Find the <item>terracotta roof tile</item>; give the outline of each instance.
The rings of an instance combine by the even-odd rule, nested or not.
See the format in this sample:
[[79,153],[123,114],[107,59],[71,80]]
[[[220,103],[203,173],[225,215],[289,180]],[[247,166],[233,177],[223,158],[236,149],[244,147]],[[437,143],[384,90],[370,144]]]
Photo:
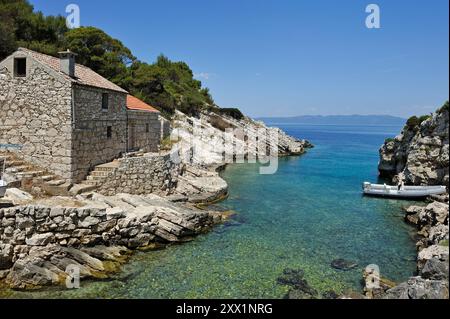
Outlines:
[[111,90],[120,92],[127,93],[127,91],[103,77],[89,68],[85,66],[78,64],[75,65],[75,78],[72,78],[64,73],[60,71],[60,60],[59,58],[40,53],[27,49],[23,48],[19,48],[19,51],[24,52],[28,54],[33,58],[39,62],[49,67],[55,71],[59,73],[71,81],[79,84]]
[[131,95],[127,95],[127,109],[132,110],[137,110],[151,112],[155,112],[159,113],[159,111],[153,107],[147,104],[141,100]]

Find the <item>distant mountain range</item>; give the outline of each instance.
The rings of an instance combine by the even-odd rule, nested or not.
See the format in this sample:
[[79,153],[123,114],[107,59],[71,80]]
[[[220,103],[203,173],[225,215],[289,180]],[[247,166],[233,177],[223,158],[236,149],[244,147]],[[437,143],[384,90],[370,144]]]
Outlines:
[[255,118],[258,120],[268,123],[283,123],[287,124],[291,123],[300,124],[325,125],[397,125],[405,125],[406,119],[398,117],[386,115],[332,115],[328,116],[312,115],[304,115],[306,116],[284,117],[267,117]]

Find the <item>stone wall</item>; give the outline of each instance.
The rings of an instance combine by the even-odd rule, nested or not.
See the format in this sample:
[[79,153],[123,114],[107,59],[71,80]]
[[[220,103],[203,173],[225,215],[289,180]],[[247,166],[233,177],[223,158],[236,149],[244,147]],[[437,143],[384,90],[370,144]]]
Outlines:
[[139,111],[133,110],[127,110],[128,134],[128,150],[141,150],[145,152],[157,152],[159,149],[161,129],[161,123],[158,118],[160,113],[154,112]]
[[[75,126],[73,134],[73,158],[72,177],[74,182],[78,182],[84,179],[90,170],[92,170],[96,165],[108,162],[116,158],[127,150],[126,101],[126,94],[82,86],[74,86],[74,120]],[[108,110],[102,110],[102,93],[108,93]],[[111,132],[112,136],[108,139],[107,134],[108,127],[111,127]]]
[[155,195],[144,196],[121,194],[111,197],[94,194],[91,199],[71,207],[54,206],[51,202],[33,203],[23,206],[0,209],[0,284],[14,289],[29,289],[40,288],[47,285],[60,285],[65,283],[68,265],[79,266],[81,278],[107,278],[111,272],[119,271],[119,265],[126,261],[127,249],[144,248],[155,248],[168,243],[191,241],[194,236],[204,232],[223,220],[222,214],[187,207],[170,202],[163,198]]
[[9,149],[15,152],[26,161],[44,168],[53,173],[67,179],[71,178],[71,156],[72,152],[71,129],[71,83],[60,81],[53,75],[52,71],[37,63],[33,63],[31,59],[27,58],[27,77],[14,77],[12,67],[13,56],[0,63],[0,144],[16,144],[22,146],[21,150],[16,148]]
[[171,161],[170,154],[159,155],[149,153],[142,157],[124,158],[119,160],[119,166],[102,178],[102,182],[96,190],[96,192],[106,195],[113,195],[119,193],[125,193],[138,195],[154,193],[157,194],[170,194],[177,185],[180,166]]
[[[122,201],[122,205],[130,207],[130,212],[120,207],[100,207],[88,207],[70,207],[31,205],[0,209],[0,271],[10,268],[17,259],[26,257],[34,247],[53,245],[58,245],[66,247],[74,247],[104,245],[118,245],[130,248],[145,247],[152,242],[166,243],[182,241],[184,237],[200,233],[205,228],[210,227],[213,223],[213,216],[204,211],[182,208],[158,199],[135,198],[130,195],[123,194],[126,200],[131,202],[137,201],[140,206],[134,207]],[[116,202],[120,200],[115,198],[110,200]]]

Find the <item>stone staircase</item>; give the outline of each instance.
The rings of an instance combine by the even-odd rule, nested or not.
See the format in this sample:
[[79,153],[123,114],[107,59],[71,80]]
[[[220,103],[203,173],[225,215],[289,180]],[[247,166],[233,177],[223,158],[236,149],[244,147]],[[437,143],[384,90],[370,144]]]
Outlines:
[[95,166],[94,170],[92,170],[85,180],[81,183],[83,184],[96,186],[102,184],[113,171],[118,167],[119,167],[119,162],[118,160],[114,160],[114,161],[107,163]]
[[[74,185],[59,177],[46,171],[46,170],[26,162],[18,157],[17,155],[11,152],[0,152],[0,171],[3,167],[2,157],[6,159],[6,169],[5,176],[7,176],[7,180],[12,182],[10,187],[14,187],[21,188],[35,195],[45,194],[53,196],[62,196],[77,195],[90,192],[94,190],[105,181],[110,174],[119,166],[119,162],[117,158],[111,162],[95,166],[94,170],[92,170],[85,180],[78,184]],[[137,151],[124,154],[122,158],[139,157],[144,156],[145,152]]]
[[[101,185],[114,170],[119,167],[119,161],[120,160],[116,159],[111,162],[95,166],[94,170],[92,170],[85,180],[81,184],[87,185],[91,185],[96,186]],[[140,151],[129,152],[124,154],[121,158],[143,157],[146,153],[140,150]]]
[[57,193],[62,193],[71,186],[66,181],[51,173],[33,164],[31,164],[21,159],[15,154],[11,152],[0,152],[0,168],[3,169],[3,161],[6,160],[6,167],[4,179],[13,187],[19,187],[24,189],[33,193],[39,192],[46,193],[51,192],[55,188]]

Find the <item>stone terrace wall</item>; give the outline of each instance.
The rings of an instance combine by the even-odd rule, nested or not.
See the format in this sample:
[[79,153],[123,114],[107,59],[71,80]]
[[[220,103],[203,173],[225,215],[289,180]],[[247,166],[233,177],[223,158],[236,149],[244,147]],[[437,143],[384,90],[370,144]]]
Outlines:
[[111,172],[103,179],[104,181],[95,192],[105,195],[112,195],[120,193],[125,193],[139,195],[152,193],[159,194],[168,194],[172,192],[176,186],[178,181],[178,176],[181,169],[180,165],[176,164],[172,161],[169,154],[162,155],[156,154],[147,154],[142,157],[126,158],[118,160],[120,163],[118,168]]
[[29,58],[27,62],[27,76],[14,78],[12,74],[12,57],[2,62],[0,66],[0,144],[17,144],[22,145],[22,150],[11,149],[28,162],[47,169],[53,173],[67,179],[71,178],[71,84],[67,82],[61,82],[48,70],[38,63],[34,63]]
[[[75,128],[73,134],[73,181],[78,182],[84,179],[89,172],[97,165],[111,161],[116,158],[122,153],[126,152],[127,145],[126,106],[126,94],[93,88],[83,87],[76,86],[74,90],[74,97],[75,109],[74,114]],[[108,110],[102,110],[102,93],[109,93],[109,106]],[[112,137],[107,139],[107,128],[110,125],[112,129]]]
[[0,209],[0,271],[11,268],[15,262],[31,253],[33,248],[55,244],[65,247],[77,247],[101,245],[118,245],[130,248],[146,247],[153,242],[167,243],[180,241],[185,237],[200,233],[204,227],[212,226],[213,218],[205,211],[189,211],[181,212],[170,207],[154,206],[149,205],[136,208],[136,212],[128,212],[119,207],[107,208],[81,207],[77,208],[55,207],[32,205]]
[[[128,147],[131,148],[142,150],[145,152],[157,152],[159,149],[161,129],[161,123],[159,120],[159,113],[154,112],[147,112],[131,110],[128,110],[128,130],[129,140]],[[133,130],[133,133],[130,131]]]

